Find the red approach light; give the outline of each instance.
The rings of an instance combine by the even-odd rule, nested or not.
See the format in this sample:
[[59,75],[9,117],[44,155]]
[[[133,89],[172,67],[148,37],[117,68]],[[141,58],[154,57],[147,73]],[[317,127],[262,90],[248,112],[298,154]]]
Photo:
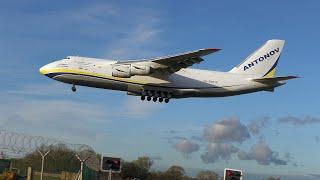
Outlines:
[[109,157],[103,156],[101,159],[101,171],[107,171],[120,172],[121,170],[121,159],[119,158],[113,157]]
[[226,172],[227,177],[228,176],[232,176],[232,171],[228,170]]
[[242,172],[241,170],[231,169],[227,169],[227,167],[224,171],[224,180],[242,180]]
[[112,162],[118,165],[119,163],[119,161],[117,160],[115,160]]

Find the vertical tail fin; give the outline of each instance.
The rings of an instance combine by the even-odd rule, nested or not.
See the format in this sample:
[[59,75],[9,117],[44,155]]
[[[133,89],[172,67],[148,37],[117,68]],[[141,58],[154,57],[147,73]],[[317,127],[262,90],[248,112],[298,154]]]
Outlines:
[[234,73],[245,74],[249,74],[256,75],[262,77],[273,77],[275,74],[275,70],[281,53],[284,46],[285,41],[283,40],[268,40],[265,44],[258,49],[249,56],[241,63],[237,66],[235,67],[231,70],[228,72]]

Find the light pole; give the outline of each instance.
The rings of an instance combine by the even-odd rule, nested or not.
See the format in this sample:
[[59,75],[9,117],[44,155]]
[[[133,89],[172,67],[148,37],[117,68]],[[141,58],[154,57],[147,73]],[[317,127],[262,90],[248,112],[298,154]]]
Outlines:
[[79,174],[77,178],[77,180],[82,180],[83,172],[83,166],[85,161],[87,161],[90,156],[85,157],[87,158],[81,159],[78,155],[77,153],[76,155],[77,159],[81,162],[81,165]]
[[49,149],[44,155],[38,148],[37,152],[38,151],[42,158],[41,169],[40,180],[43,180],[43,176],[44,162],[45,157],[47,156],[50,151]]

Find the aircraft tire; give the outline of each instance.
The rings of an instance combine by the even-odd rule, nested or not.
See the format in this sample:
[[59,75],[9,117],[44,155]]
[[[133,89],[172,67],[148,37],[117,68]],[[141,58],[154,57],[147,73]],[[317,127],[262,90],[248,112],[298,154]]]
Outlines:
[[74,84],[71,89],[73,92],[76,92],[76,88]]

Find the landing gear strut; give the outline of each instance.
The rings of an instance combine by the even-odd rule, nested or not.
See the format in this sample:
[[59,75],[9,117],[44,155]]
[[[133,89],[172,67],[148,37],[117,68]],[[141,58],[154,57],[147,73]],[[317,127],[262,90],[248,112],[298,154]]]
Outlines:
[[71,89],[73,92],[76,92],[76,88],[74,84],[73,85]]

